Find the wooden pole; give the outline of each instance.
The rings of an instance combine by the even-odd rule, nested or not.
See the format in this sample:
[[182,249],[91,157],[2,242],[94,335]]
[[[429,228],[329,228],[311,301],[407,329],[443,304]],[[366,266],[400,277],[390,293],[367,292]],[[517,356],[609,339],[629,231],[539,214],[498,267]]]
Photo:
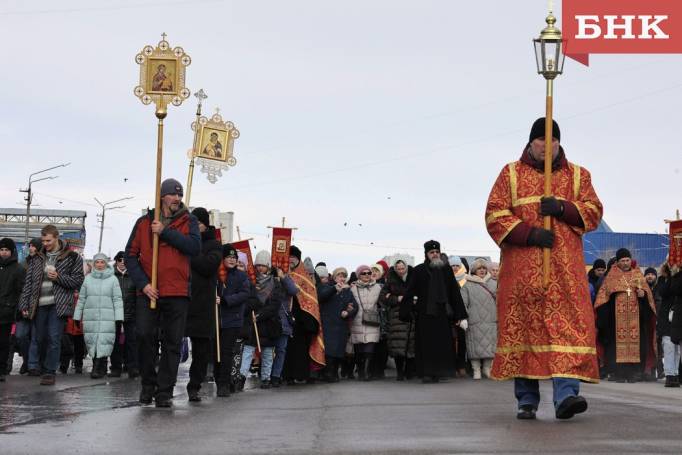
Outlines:
[[[160,105],[156,112],[156,116],[158,120],[157,143],[156,181],[155,182],[155,200],[154,221],[160,221],[161,201],[161,178],[162,168],[163,146],[163,121],[167,114],[166,106]],[[158,283],[158,263],[159,235],[154,233],[153,238],[152,271],[151,286],[156,291]],[[150,309],[156,309],[156,299],[150,299]]]
[[[544,197],[552,197],[552,173],[553,151],[552,142],[553,144],[553,82],[550,78],[547,82],[545,133],[544,177]],[[543,285],[546,290],[550,284],[551,258],[551,248],[543,248]],[[543,217],[544,229],[551,231],[552,225],[550,216]]]
[[258,352],[260,353],[262,352],[259,337],[258,327],[257,326],[255,313],[256,312],[252,311],[252,319],[254,327],[256,340]]
[[216,357],[217,363],[221,363],[220,335],[220,322],[219,304],[220,300],[218,299],[217,290],[216,291],[216,298],[215,313],[216,335]]

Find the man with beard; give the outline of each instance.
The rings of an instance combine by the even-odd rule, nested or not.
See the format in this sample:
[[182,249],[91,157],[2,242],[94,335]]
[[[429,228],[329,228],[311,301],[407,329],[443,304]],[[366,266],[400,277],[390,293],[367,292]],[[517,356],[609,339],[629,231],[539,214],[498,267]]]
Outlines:
[[324,345],[319,306],[314,279],[309,276],[301,259],[302,255],[300,249],[293,245],[290,248],[290,264],[289,277],[293,280],[299,291],[292,299],[291,308],[291,314],[294,320],[292,337],[288,343],[284,368],[284,375],[288,384],[293,385],[296,380],[302,381],[310,379],[311,369],[318,371],[325,367],[325,360]]
[[454,319],[465,329],[467,316],[460,292],[460,288],[455,280],[451,267],[441,258],[440,243],[434,240],[424,243],[425,262],[416,266],[400,305],[400,320],[409,321],[413,306],[416,313],[416,332],[415,349],[417,374],[422,377],[423,383],[437,383],[441,377],[451,377],[455,375],[454,355],[452,334],[446,306],[451,306]]
[[[139,400],[141,404],[151,404],[153,397],[157,407],[167,408],[172,406],[172,396],[180,360],[181,346],[190,299],[190,259],[201,252],[201,238],[196,217],[191,215],[182,201],[183,187],[176,179],[166,179],[160,187],[161,205],[160,221],[155,221],[153,209],[137,220],[125,249],[125,263],[138,291],[136,306],[138,354],[142,388]],[[151,286],[153,247],[153,233],[159,236],[157,288]],[[158,330],[162,329],[161,352],[157,371],[156,363],[159,343]],[[156,299],[156,309],[150,309],[150,299]]]
[[[599,376],[595,338],[594,316],[584,267],[582,234],[597,228],[602,216],[602,206],[592,186],[590,172],[568,161],[560,144],[560,131],[557,122],[552,123],[552,197],[544,197],[545,119],[540,117],[532,126],[528,141],[519,160],[506,165],[499,175],[490,193],[485,214],[488,233],[501,248],[501,265],[497,294],[498,324],[498,343],[491,377],[499,380],[514,379],[519,419],[535,419],[540,397],[538,379],[553,379],[555,415],[557,419],[567,419],[587,410],[587,401],[578,395],[580,381],[598,382]],[[549,286],[543,282],[543,248],[551,248]],[[552,216],[552,230],[543,229],[543,216]]]
[[187,384],[188,400],[194,402],[202,401],[199,395],[201,384],[205,379],[215,334],[217,313],[216,296],[216,288],[218,269],[222,260],[222,246],[216,238],[215,229],[210,223],[208,211],[202,207],[197,207],[191,212],[197,219],[202,241],[201,253],[191,259],[192,284],[191,288],[192,296],[187,315],[187,320],[184,335],[190,337],[192,346],[192,361],[189,372],[191,381]]
[[650,371],[655,364],[655,339],[656,309],[653,295],[640,269],[632,266],[631,252],[622,247],[616,254],[617,263],[609,271],[598,293],[595,305],[600,340],[604,343],[608,358],[615,362],[614,369],[617,382],[636,382],[642,379],[643,371]]

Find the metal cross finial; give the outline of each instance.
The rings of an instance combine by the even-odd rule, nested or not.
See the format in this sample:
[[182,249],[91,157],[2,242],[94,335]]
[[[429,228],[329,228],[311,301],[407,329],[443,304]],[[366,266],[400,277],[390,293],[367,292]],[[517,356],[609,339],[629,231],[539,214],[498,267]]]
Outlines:
[[215,113],[218,114],[220,113],[220,108],[218,107],[215,108]]
[[164,32],[160,35],[162,36],[162,40],[165,41],[166,41],[167,34]]
[[204,89],[201,89],[193,95],[198,99],[198,105],[201,106],[202,106],[203,102],[207,97],[207,96],[203,90]]

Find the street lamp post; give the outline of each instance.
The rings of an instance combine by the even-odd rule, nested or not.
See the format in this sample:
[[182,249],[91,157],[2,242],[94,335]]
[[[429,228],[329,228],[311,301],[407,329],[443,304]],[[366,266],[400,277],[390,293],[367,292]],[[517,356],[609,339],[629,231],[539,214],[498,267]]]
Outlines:
[[[555,27],[556,19],[551,10],[546,19],[547,26],[541,32],[539,37],[534,40],[535,54],[538,74],[542,75],[546,80],[546,100],[545,133],[544,176],[544,197],[552,197],[552,164],[553,158],[552,154],[553,110],[553,81],[558,75],[562,74],[565,56],[563,52],[563,44],[561,31]],[[551,252],[550,248],[543,248],[543,283],[546,290],[550,280],[550,266]],[[551,230],[551,217],[546,215],[543,219],[545,229]]]
[[127,200],[133,199],[133,197],[127,197],[104,203],[102,203],[95,197],[95,201],[100,205],[102,209],[102,213],[100,215],[100,232],[98,248],[98,252],[102,252],[102,244],[104,225],[106,211],[107,209],[111,210],[116,209],[123,208],[126,206],[107,207],[111,204]]
[[21,188],[20,191],[28,194],[25,198],[26,202],[26,214],[25,237],[24,242],[26,250],[28,250],[29,240],[30,208],[31,210],[32,199],[33,195],[32,190],[32,184],[40,181],[56,179],[59,176],[52,176],[44,177],[34,180],[33,177],[40,174],[44,173],[57,168],[69,166],[72,163],[68,162],[70,163],[65,163],[45,169],[32,173],[29,177],[28,188],[23,190]]

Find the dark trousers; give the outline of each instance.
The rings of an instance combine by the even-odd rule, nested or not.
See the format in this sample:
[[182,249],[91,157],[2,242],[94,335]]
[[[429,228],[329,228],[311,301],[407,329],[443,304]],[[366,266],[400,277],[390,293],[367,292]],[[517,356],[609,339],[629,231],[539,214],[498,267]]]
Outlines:
[[136,325],[135,321],[125,321],[122,326],[124,339],[124,344],[119,343],[121,336],[121,332],[117,331],[113,350],[110,357],[111,367],[111,371],[122,371],[122,367],[124,363],[127,367],[128,371],[138,369],[138,356],[136,334]]
[[221,362],[217,363],[217,357],[215,360],[214,375],[216,384],[230,384],[234,382],[237,372],[233,372],[233,364],[234,348],[236,340],[242,328],[221,328],[220,333],[220,346]]
[[[136,304],[136,332],[138,348],[138,359],[142,386],[156,388],[156,397],[171,398],[176,381],[181,352],[182,338],[184,333],[187,310],[190,302],[188,297],[163,297],[156,301],[156,309],[151,310],[149,299],[145,296],[138,296]],[[161,344],[161,353],[158,364],[158,373],[155,364],[158,355],[158,347],[159,343],[158,334],[159,328],[163,333]]]
[[82,368],[84,359],[86,354],[86,346],[84,340],[84,335],[75,335],[65,334],[62,338],[62,347],[60,355],[60,360],[62,369],[67,370],[72,360],[75,368]]
[[0,376],[8,374],[11,368],[11,364],[9,368],[7,367],[10,350],[10,345],[11,331],[12,323],[2,323],[0,326]]
[[189,372],[190,380],[187,386],[187,390],[198,390],[201,388],[201,384],[205,379],[207,372],[207,368],[211,353],[211,344],[216,341],[209,338],[197,337],[190,337],[191,343],[192,360]]
[[385,370],[389,355],[387,341],[386,339],[381,339],[381,341],[376,344],[375,348],[374,355],[371,362],[370,369],[374,377],[379,378],[383,378],[385,375]]

